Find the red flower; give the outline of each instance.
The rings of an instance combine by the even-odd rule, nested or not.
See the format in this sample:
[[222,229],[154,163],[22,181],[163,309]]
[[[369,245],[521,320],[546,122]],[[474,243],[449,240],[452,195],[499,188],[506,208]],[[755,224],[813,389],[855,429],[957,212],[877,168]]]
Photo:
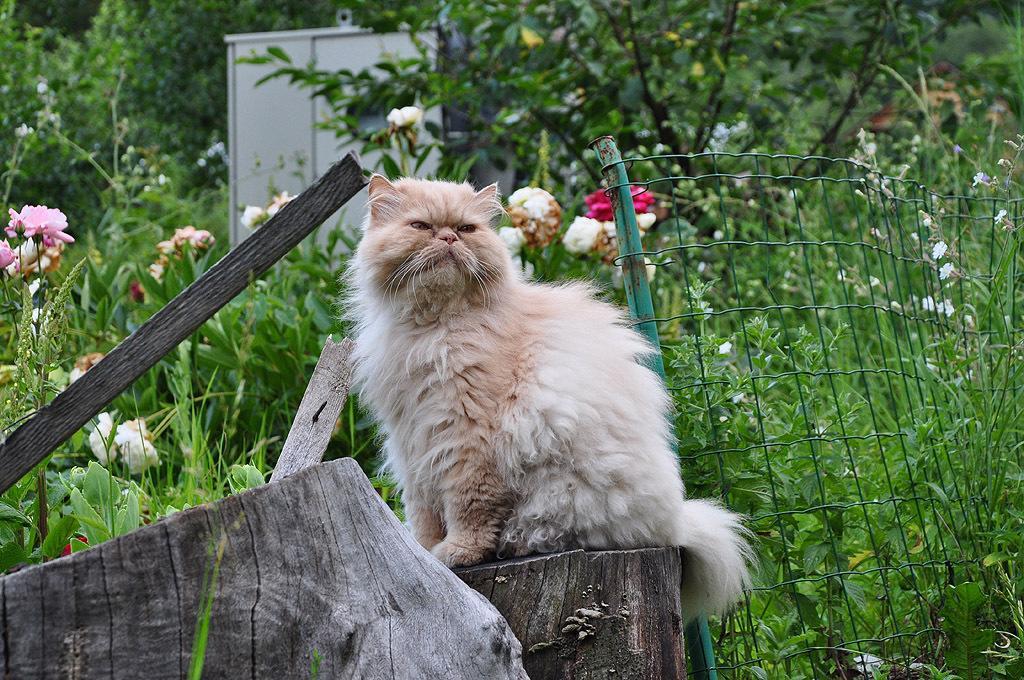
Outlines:
[[644,187],[632,186],[631,188],[635,211],[638,213],[649,213],[656,202],[654,195]]
[[602,221],[611,221],[613,217],[612,203],[604,190],[598,190],[585,197],[585,202],[588,207],[588,211],[586,217]]
[[[70,542],[65,545],[61,554],[62,557],[70,555],[72,551],[72,545]],[[83,543],[88,544],[88,542],[85,536],[75,536],[76,539]]]
[[133,280],[130,285],[130,296],[133,301],[139,303],[144,302],[145,298],[145,294],[143,288],[138,280]]
[[[613,221],[613,212],[611,200],[604,190],[598,190],[585,197],[585,202],[588,208],[587,217],[601,221]],[[636,213],[646,213],[651,211],[656,201],[654,195],[644,187],[633,185],[631,191]]]

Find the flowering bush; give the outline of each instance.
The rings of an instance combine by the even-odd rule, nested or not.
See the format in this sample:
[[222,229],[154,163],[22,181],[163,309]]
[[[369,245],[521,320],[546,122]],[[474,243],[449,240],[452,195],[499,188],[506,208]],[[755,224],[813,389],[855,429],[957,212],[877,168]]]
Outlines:
[[186,251],[193,253],[208,249],[215,243],[215,239],[209,231],[196,229],[190,225],[175,230],[174,236],[170,239],[159,242],[156,247],[159,254],[158,259],[149,266],[150,275],[158,281],[162,280],[165,271],[173,258],[179,260],[183,257]]
[[543,248],[550,244],[556,236],[561,225],[562,210],[556,199],[548,191],[537,187],[523,187],[512,193],[507,200],[507,211],[513,228],[520,231],[524,245],[534,248]]
[[[563,243],[568,251],[574,254],[583,255],[593,252],[599,254],[605,262],[611,263],[618,254],[617,238],[612,203],[607,190],[598,190],[585,197],[584,201],[588,209],[585,216],[577,216],[570,225],[563,237]],[[657,219],[656,215],[652,212],[658,202],[653,193],[644,187],[632,186],[631,191],[638,228],[642,236],[653,227]]]

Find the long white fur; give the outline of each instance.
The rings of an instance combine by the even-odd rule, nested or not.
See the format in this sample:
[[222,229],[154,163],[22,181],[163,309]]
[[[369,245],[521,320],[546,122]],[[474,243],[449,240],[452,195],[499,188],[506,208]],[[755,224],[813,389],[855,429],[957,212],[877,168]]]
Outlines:
[[460,321],[457,316],[435,326],[410,326],[402,301],[385,295],[372,284],[365,264],[357,254],[350,273],[354,291],[347,310],[356,323],[356,383],[362,399],[379,421],[384,438],[385,464],[404,489],[433,489],[457,455],[453,443],[437,436],[433,425],[451,418],[454,373],[465,357],[493,346],[489,333],[502,333],[519,309],[549,308],[558,312],[541,316],[539,332],[529,340],[532,362],[515,407],[503,415],[492,445],[508,482],[520,498],[502,536],[499,553],[551,552],[577,547],[592,549],[623,549],[652,546],[684,547],[683,603],[686,617],[726,611],[749,585],[750,545],[739,517],[711,500],[686,500],[670,429],[671,400],[659,377],[641,363],[652,349],[642,336],[627,327],[621,311],[596,299],[592,288],[578,283],[554,286],[528,282],[513,274],[501,290],[509,303]]

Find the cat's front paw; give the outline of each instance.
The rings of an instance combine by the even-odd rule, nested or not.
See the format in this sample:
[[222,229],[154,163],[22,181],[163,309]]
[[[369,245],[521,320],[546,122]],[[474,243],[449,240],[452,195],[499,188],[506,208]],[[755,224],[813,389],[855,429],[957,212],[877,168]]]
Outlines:
[[446,539],[433,547],[430,552],[447,566],[454,567],[471,566],[485,561],[493,555],[493,547],[465,545]]

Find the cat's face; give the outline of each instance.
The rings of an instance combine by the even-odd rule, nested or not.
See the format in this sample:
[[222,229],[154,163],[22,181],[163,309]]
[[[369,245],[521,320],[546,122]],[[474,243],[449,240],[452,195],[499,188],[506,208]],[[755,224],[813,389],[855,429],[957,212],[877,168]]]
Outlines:
[[501,210],[495,184],[476,192],[470,185],[405,178],[393,182],[374,174],[368,186],[370,212],[366,230],[357,255],[360,265],[378,291],[386,297],[398,297],[410,291],[428,291],[432,295],[460,296],[475,291],[487,292],[501,283],[510,272],[511,261],[505,245],[490,225]]

